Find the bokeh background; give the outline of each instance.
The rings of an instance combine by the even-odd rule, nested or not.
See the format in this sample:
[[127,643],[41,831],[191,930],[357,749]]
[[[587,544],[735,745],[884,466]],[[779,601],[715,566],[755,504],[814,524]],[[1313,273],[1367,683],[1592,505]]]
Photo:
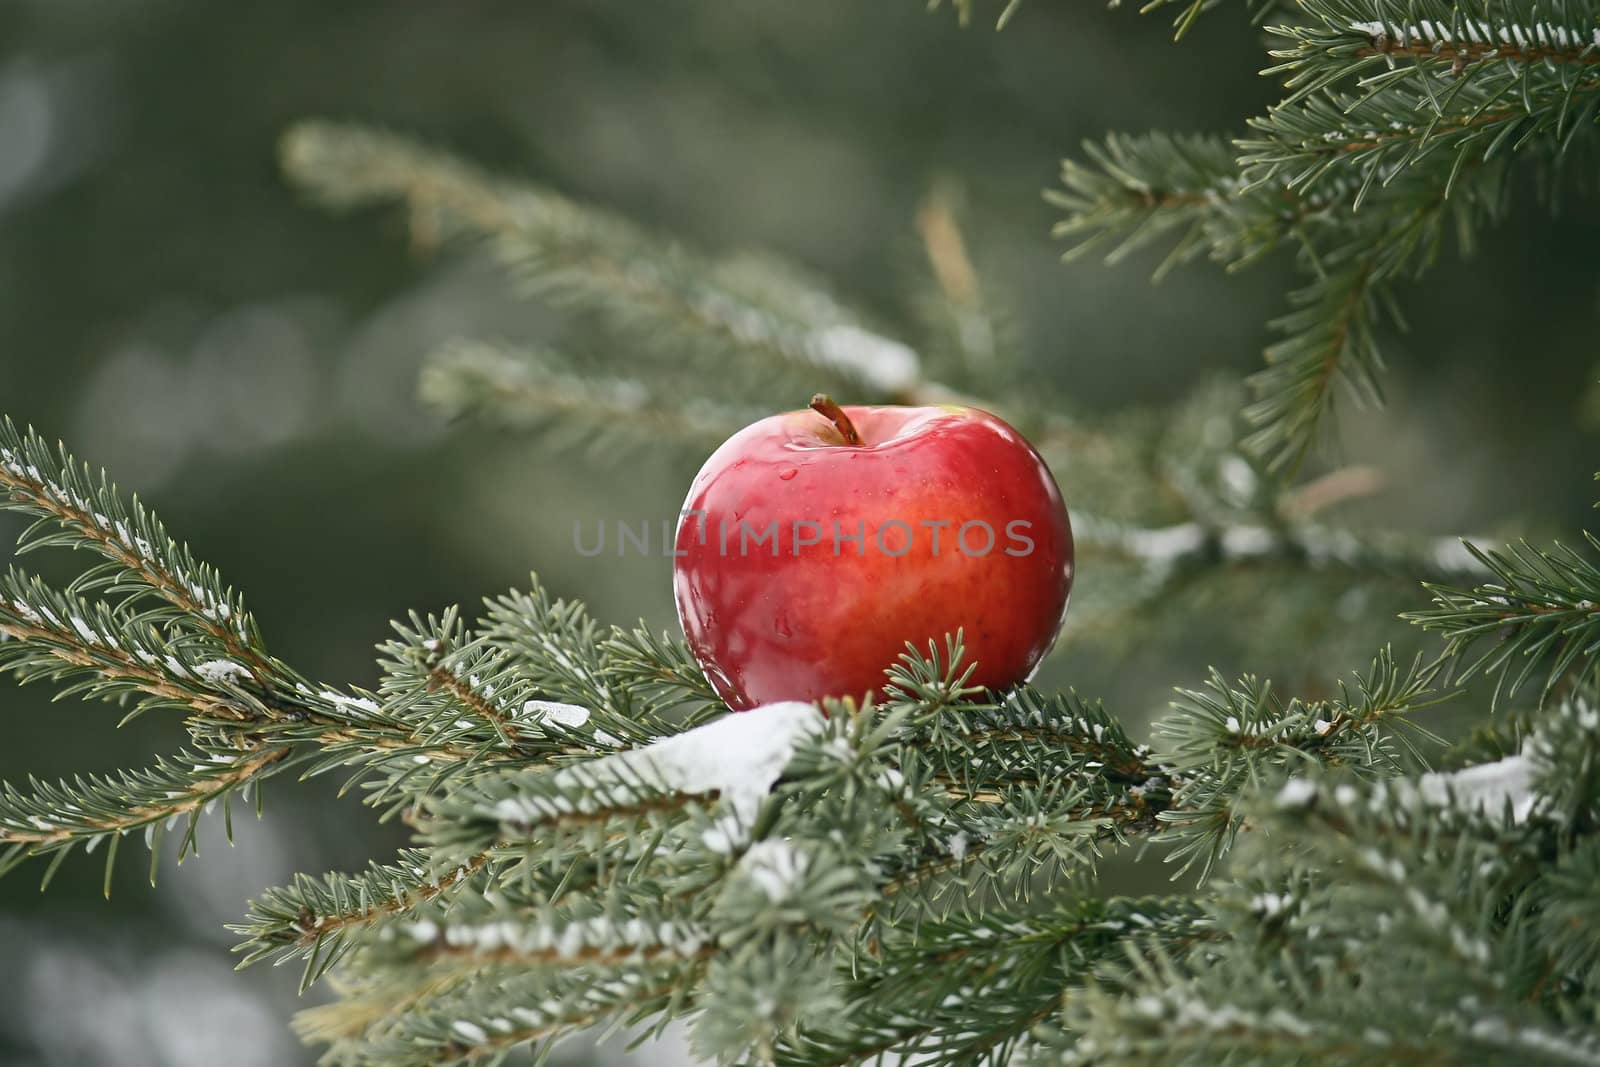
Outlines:
[[[612,209],[713,252],[760,247],[823,273],[882,322],[902,322],[929,277],[913,219],[931,188],[956,189],[961,221],[988,290],[1004,296],[1025,373],[1090,414],[1169,404],[1209,379],[1253,370],[1290,276],[1284,260],[1232,277],[1203,263],[1149,286],[1154,259],[1060,266],[1043,197],[1061,157],[1110,130],[1236,131],[1273,98],[1260,35],[1234,6],[1212,13],[1177,47],[1164,20],[1082,2],[1031,0],[1001,35],[908,0],[821,3],[594,0],[209,4],[156,0],[0,0],[0,408],[108,468],[247,594],[276,652],[310,676],[373,684],[372,647],[401,612],[474,602],[538,573],[559,594],[586,598],[601,620],[672,625],[667,559],[581,559],[571,548],[571,522],[672,515],[701,457],[649,456],[602,467],[499,432],[445,425],[416,402],[417,364],[426,350],[455,336],[541,338],[563,328],[547,309],[516,300],[497,272],[470,255],[418,256],[392,214],[329,218],[287,188],[276,167],[276,141],[290,123],[314,115],[386,124]],[[263,886],[388,854],[400,837],[326,784],[272,781],[263,820],[241,819],[234,848],[211,826],[198,859],[163,867],[153,890],[128,852],[107,903],[94,860],[70,860],[44,896],[30,867],[0,883],[0,1065],[289,1065],[312,1062],[285,1026],[299,999],[289,969],[231,974],[229,923]],[[1579,189],[1554,214],[1529,193],[1466,263],[1448,248],[1441,267],[1405,295],[1412,330],[1392,340],[1388,411],[1344,419],[1342,456],[1382,467],[1390,488],[1353,508],[1352,519],[1435,533],[1572,533],[1587,517],[1597,438],[1591,423],[1600,208]],[[1102,695],[1140,732],[1172,684],[1197,682],[1204,668],[1274,670],[1253,655],[1247,624],[1271,597],[1196,598],[1150,635],[1076,634],[1042,680]],[[178,740],[178,725],[150,718],[115,732],[116,711],[0,685],[0,778],[132,767]],[[1327,648],[1302,649],[1328,675],[1350,668],[1331,613]],[[1163,871],[1113,870],[1112,886],[1161,886]],[[1396,606],[1421,604],[1421,591],[1405,587]]]

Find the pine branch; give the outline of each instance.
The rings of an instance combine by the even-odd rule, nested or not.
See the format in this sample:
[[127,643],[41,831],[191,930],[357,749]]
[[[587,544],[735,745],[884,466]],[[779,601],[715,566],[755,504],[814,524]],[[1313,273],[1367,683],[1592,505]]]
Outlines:
[[666,632],[654,633],[642,622],[630,631],[614,626],[601,651],[609,674],[627,690],[638,693],[661,708],[685,708],[684,726],[698,725],[724,712],[726,707],[711,687],[685,641]]
[[1248,675],[1232,686],[1215,670],[1203,690],[1179,690],[1170,715],[1155,724],[1155,735],[1165,743],[1154,756],[1169,772],[1174,782],[1171,808],[1157,817],[1170,825],[1167,839],[1177,843],[1169,858],[1184,861],[1183,870],[1199,862],[1203,877],[1230,846],[1245,817],[1237,806],[1238,799],[1269,768],[1290,769],[1312,764],[1347,767],[1371,773],[1393,773],[1421,761],[1406,733],[1432,738],[1408,717],[1444,698],[1432,688],[1439,671],[1438,664],[1424,665],[1420,657],[1407,668],[1396,663],[1387,648],[1377,656],[1366,674],[1339,683],[1340,697],[1325,701],[1282,700],[1268,684]]
[[[1286,337],[1266,349],[1267,367],[1249,380],[1257,398],[1245,411],[1255,430],[1244,441],[1249,450],[1268,459],[1273,470],[1295,466],[1315,440],[1342,382],[1362,401],[1381,402],[1377,380],[1383,366],[1375,335],[1380,315],[1388,306],[1391,282],[1429,266],[1439,243],[1448,197],[1457,174],[1388,174],[1372,213],[1351,217],[1350,198],[1358,205],[1369,190],[1359,175],[1335,174],[1318,187],[1255,142],[1240,142],[1249,154],[1237,162],[1228,146],[1216,139],[1156,136],[1110,137],[1104,147],[1088,144],[1089,165],[1068,161],[1063,168],[1064,191],[1046,195],[1070,214],[1054,228],[1057,236],[1086,238],[1069,256],[1092,248],[1105,239],[1121,239],[1108,258],[1113,260],[1177,231],[1182,233],[1156,274],[1205,252],[1231,269],[1243,268],[1291,239],[1310,283],[1290,293],[1291,312],[1270,324]],[[1488,209],[1487,198],[1469,195],[1457,216]],[[1490,187],[1495,174],[1474,163],[1475,184]],[[1287,122],[1280,108],[1256,124]]]
[[1600,841],[1590,838],[1566,855],[1530,893],[1530,912],[1534,917],[1538,941],[1551,956],[1550,974],[1570,977],[1579,992],[1578,998],[1592,1000],[1600,989]]
[[397,917],[412,915],[425,905],[456,892],[487,865],[487,856],[472,857],[462,865],[440,872],[433,869],[425,852],[404,850],[395,864],[371,864],[365,872],[355,876],[329,875],[319,879],[300,874],[290,886],[270,890],[258,901],[252,901],[245,921],[228,929],[247,938],[234,949],[243,954],[240,968],[266,958],[280,964],[293,959],[304,959],[301,992],[339,963],[364,931]]
[[[1600,567],[1585,553],[1559,543],[1542,551],[1522,541],[1497,551],[1467,546],[1496,580],[1468,589],[1428,583],[1436,607],[1404,616],[1427,630],[1439,632],[1446,640],[1446,656],[1463,663],[1457,676],[1463,681],[1481,673],[1494,678],[1493,704],[1513,696],[1538,673],[1544,674],[1539,693],[1541,704],[1565,678],[1580,686],[1591,686],[1598,677],[1595,654],[1600,644]],[[1588,532],[1583,535],[1590,551],[1600,550],[1600,540]],[[1486,639],[1490,644],[1468,662],[1472,650]]]
[[149,620],[197,631],[216,641],[220,651],[245,663],[261,681],[281,677],[281,668],[262,652],[255,623],[234,591],[223,584],[215,570],[195,560],[187,547],[172,540],[160,522],[136,498],[127,506],[103,472],[98,475],[60,448],[53,449],[30,428],[20,433],[8,417],[0,416],[0,510],[13,510],[40,519],[21,537],[18,553],[56,546],[87,550],[107,560],[111,568],[90,571],[74,584],[73,593],[127,594],[133,602],[152,595],[165,601],[174,610],[150,614]]
[[612,684],[606,630],[589,617],[582,603],[552,598],[535,580],[530,592],[514,591],[486,601],[487,613],[477,629],[482,639],[518,658],[517,672],[542,695],[590,710],[591,736],[604,747],[642,746],[676,732],[661,713],[663,709],[629,687]]
[[[548,1043],[610,1019],[629,1020],[646,1017],[668,1004],[672,993],[703,965],[697,962],[685,968],[642,968],[619,972],[596,984],[587,976],[541,971],[508,975],[492,972],[475,980],[438,982],[402,1001],[406,1010],[396,1015],[383,1014],[380,1022],[344,1037],[342,1015],[351,1009],[349,1004],[333,1005],[306,1015],[300,1028],[306,1036],[336,1035],[324,1062],[349,1065],[384,1064],[390,1067],[440,1067],[496,1060],[523,1045]],[[396,1003],[394,990],[380,988],[373,1009],[384,1012]]]
[[[1591,128],[1600,106],[1600,80],[1593,57],[1600,51],[1591,27],[1561,22],[1578,13],[1542,4],[1511,4],[1516,10],[1495,12],[1493,23],[1437,0],[1403,6],[1384,0],[1315,0],[1307,9],[1322,25],[1272,29],[1294,46],[1272,54],[1286,61],[1271,72],[1289,73],[1293,92],[1280,107],[1250,123],[1262,136],[1241,142],[1242,162],[1258,181],[1281,175],[1291,188],[1306,189],[1327,175],[1354,177],[1363,192],[1432,157],[1440,159],[1439,185],[1448,190],[1467,162],[1483,162],[1496,152],[1538,146],[1552,155],[1567,148],[1579,130]],[[1361,95],[1328,91],[1325,87],[1359,78]],[[1434,88],[1442,73],[1453,79],[1446,88]]]
[[181,751],[172,758],[158,757],[154,767],[104,776],[82,776],[53,784],[30,779],[32,793],[23,793],[8,782],[0,787],[0,874],[32,857],[54,855],[44,877],[46,886],[72,848],[82,844],[88,852],[108,839],[104,890],[109,894],[119,837],[143,828],[151,854],[151,881],[155,881],[155,864],[163,831],[181,819],[188,819],[179,856],[195,849],[198,816],[220,800],[226,807],[234,794],[287,767],[293,749],[285,746],[248,745],[234,751]]
[[[542,655],[562,656],[565,663],[543,673],[479,636],[467,639],[456,615],[399,629],[400,639],[385,646],[386,672],[381,702],[371,695],[312,685],[266,652],[240,598],[174,540],[142,505],[125,506],[105,476],[4,421],[0,427],[0,509],[20,510],[39,520],[22,537],[22,550],[56,547],[85,548],[106,559],[59,592],[14,567],[0,579],[0,668],[24,680],[58,682],[60,694],[134,705],[129,717],[156,709],[180,710],[199,754],[182,753],[147,770],[38,788],[31,798],[11,788],[0,836],[8,867],[28,856],[55,851],[58,861],[78,841],[91,845],[118,834],[175,818],[189,817],[188,848],[198,811],[295,762],[309,775],[352,766],[371,786],[369,801],[406,809],[447,782],[493,766],[543,764],[615,747],[616,738],[589,725],[587,709],[540,698],[539,683],[571,675],[572,656],[591,655],[600,634],[562,605],[535,596],[524,601],[540,618],[521,619],[516,602],[502,604],[499,624],[538,634]],[[618,731],[630,705],[626,692],[619,689]],[[604,685],[590,685],[585,693],[611,701]]]
[[[1545,962],[1523,956],[1531,912],[1514,903],[1520,894],[1534,894],[1553,838],[1537,807],[1521,803],[1522,784],[1490,766],[1459,774],[1380,780],[1365,785],[1331,774],[1295,779],[1244,804],[1261,833],[1250,834],[1237,862],[1249,880],[1224,886],[1211,910],[1219,936],[1200,954],[1180,960],[1156,947],[1116,978],[1069,1003],[1067,1029],[1084,1036],[1047,1061],[1067,1064],[1206,1063],[1244,1050],[1254,1062],[1291,1064],[1312,1057],[1328,1063],[1494,1062],[1514,1054],[1542,1063],[1586,1063],[1596,1048],[1592,1032],[1560,1022],[1562,1007],[1547,1015],[1533,1003],[1547,997],[1552,975]],[[1392,990],[1402,985],[1414,994],[1394,1004]]]
[[853,961],[847,980],[845,1013],[827,1026],[803,1031],[782,1045],[775,1061],[783,1067],[845,1067],[893,1056],[925,1066],[1015,1062],[1035,1026],[1058,1012],[1064,991],[1085,982],[1103,963],[1122,959],[1131,932],[1176,947],[1207,937],[1201,909],[1189,899],[1070,901],[1041,914],[985,915],[982,920],[924,924],[892,932],[869,957]]
[[1140,572],[1127,599],[1138,606],[1169,595],[1173,587],[1195,575],[1219,569],[1242,571],[1267,564],[1288,563],[1309,572],[1335,569],[1413,581],[1419,578],[1470,578],[1484,573],[1479,561],[1458,538],[1429,538],[1383,530],[1350,530],[1307,521],[1261,520],[1230,515],[1213,522],[1193,520],[1161,528],[1139,527],[1080,512],[1073,517],[1074,541],[1083,554],[1119,559],[1136,565]]
[[[1207,251],[1224,261],[1230,244],[1217,240],[1217,223],[1224,218],[1240,216],[1242,208],[1228,205],[1242,194],[1243,186],[1231,146],[1220,138],[1153,133],[1141,136],[1109,135],[1103,145],[1088,141],[1082,145],[1088,164],[1064,159],[1061,170],[1062,189],[1046,191],[1047,201],[1067,212],[1067,217],[1052,228],[1052,236],[1078,242],[1062,258],[1069,259],[1085,255],[1112,239],[1118,242],[1103,258],[1113,264],[1177,231],[1180,235],[1156,272],[1158,280],[1171,268]],[[1263,221],[1275,224],[1279,214],[1267,193],[1245,196],[1245,209],[1257,215],[1256,227]]]
[[767,264],[749,259],[713,262],[657,238],[623,220],[526,183],[512,185],[399,137],[357,127],[308,122],[292,130],[283,143],[283,163],[291,178],[335,209],[396,201],[408,206],[416,239],[428,246],[459,235],[488,236],[516,276],[549,298],[600,314],[639,343],[642,351],[669,359],[656,373],[681,374],[681,361],[690,360],[747,397],[770,392],[776,377],[792,382],[792,392],[815,391],[819,375],[858,393],[885,398],[912,396],[922,382],[919,358],[910,348],[872,331],[825,290],[788,269],[776,276]]
[[585,375],[551,354],[476,342],[459,342],[431,354],[423,366],[419,389],[424,403],[448,419],[474,418],[520,432],[537,432],[557,448],[580,446],[594,454],[615,454],[669,443],[705,453],[759,416],[754,408],[732,408],[673,394],[664,383]]

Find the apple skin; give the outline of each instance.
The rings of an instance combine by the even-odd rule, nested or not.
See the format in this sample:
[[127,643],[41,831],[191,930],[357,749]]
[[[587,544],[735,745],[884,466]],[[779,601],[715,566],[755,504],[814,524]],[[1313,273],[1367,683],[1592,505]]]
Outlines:
[[[1053,644],[1062,626],[1073,579],[1073,542],[1067,510],[1045,462],[1018,432],[994,415],[971,407],[847,407],[841,409],[860,441],[852,445],[830,417],[810,409],[770,416],[735,434],[708,459],[691,486],[677,530],[674,565],[674,600],[689,645],[716,693],[736,711],[780,701],[873,695],[909,641],[919,648],[962,630],[967,664],[976,666],[970,683],[996,690],[1026,680]],[[990,552],[982,528],[973,525],[958,542],[961,525],[973,521],[986,522],[994,535]],[[757,541],[773,522],[776,536]]]

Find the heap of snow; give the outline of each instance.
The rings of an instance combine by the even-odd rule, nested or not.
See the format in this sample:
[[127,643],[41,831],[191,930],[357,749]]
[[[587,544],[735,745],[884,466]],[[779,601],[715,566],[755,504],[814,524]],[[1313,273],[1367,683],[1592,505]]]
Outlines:
[[819,733],[826,723],[815,704],[784,701],[735,714],[644,747],[570,767],[545,780],[553,788],[551,793],[507,798],[497,803],[494,816],[506,824],[525,825],[584,808],[566,799],[569,793],[592,797],[598,793],[616,794],[640,784],[682,794],[718,793],[720,814],[716,825],[704,835],[706,847],[727,854],[747,840],[748,829],[762,803],[804,739]]
[[773,839],[755,843],[741,859],[739,866],[773,903],[780,903],[788,898],[804,877],[810,865],[809,856],[787,840]]
[[1500,815],[1509,801],[1514,820],[1521,822],[1531,813],[1537,798],[1533,790],[1534,766],[1526,755],[1518,755],[1448,773],[1431,773],[1423,775],[1418,783],[1419,791],[1426,800],[1439,805],[1453,805],[1461,809],[1481,811],[1491,816]]

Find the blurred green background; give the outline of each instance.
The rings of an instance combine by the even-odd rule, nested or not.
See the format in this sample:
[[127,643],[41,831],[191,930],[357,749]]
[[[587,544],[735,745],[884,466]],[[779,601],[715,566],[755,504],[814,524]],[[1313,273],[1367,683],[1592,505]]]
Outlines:
[[[884,322],[903,322],[928,277],[914,222],[918,203],[941,181],[961,190],[961,220],[988,289],[1006,298],[1028,373],[1087,413],[1170,403],[1213,376],[1253,370],[1291,277],[1281,259],[1234,278],[1201,264],[1150,287],[1151,257],[1121,266],[1059,265],[1043,200],[1061,156],[1109,130],[1237,131],[1272,99],[1260,32],[1226,6],[1174,47],[1165,21],[1081,3],[1029,0],[1008,32],[968,28],[917,3],[658,2],[197,4],[163,0],[0,0],[0,408],[106,467],[246,593],[276,653],[315,678],[374,684],[371,648],[403,611],[472,603],[538,572],[557,593],[585,598],[603,621],[672,623],[667,559],[580,559],[571,548],[572,521],[672,515],[701,457],[665,456],[600,468],[507,435],[442,425],[415,401],[416,366],[426,350],[455,336],[545,338],[562,327],[545,309],[517,301],[496,272],[471,256],[418,257],[389,213],[333,219],[300,201],[276,172],[276,140],[290,122],[315,115],[388,124],[713,249],[767,248],[824,274]],[[287,1065],[311,1060],[286,1030],[297,975],[267,970],[230,975],[228,923],[264,885],[386,854],[401,838],[327,783],[272,782],[263,821],[242,820],[232,850],[211,826],[199,859],[165,868],[154,891],[128,861],[107,904],[96,863],[76,856],[42,897],[30,867],[0,884],[0,1064]],[[1353,518],[1434,533],[1571,532],[1586,519],[1597,436],[1580,418],[1595,367],[1597,205],[1576,194],[1556,217],[1527,195],[1465,265],[1454,258],[1406,295],[1412,330],[1391,344],[1390,410],[1344,420],[1344,457],[1381,466],[1392,488],[1348,511]],[[1203,669],[1287,671],[1290,684],[1364,665],[1374,635],[1330,618],[1295,662],[1262,662],[1248,632],[1273,603],[1258,589],[1246,600],[1190,596],[1148,637],[1078,633],[1041,680],[1104,696],[1140,734],[1170,685],[1197,683]],[[177,742],[178,726],[151,718],[116,733],[114,709],[48,703],[48,692],[4,686],[0,778],[131,767]],[[1122,871],[1119,884],[1159,887],[1161,872]],[[1420,591],[1397,589],[1395,608],[1421,604]]]

